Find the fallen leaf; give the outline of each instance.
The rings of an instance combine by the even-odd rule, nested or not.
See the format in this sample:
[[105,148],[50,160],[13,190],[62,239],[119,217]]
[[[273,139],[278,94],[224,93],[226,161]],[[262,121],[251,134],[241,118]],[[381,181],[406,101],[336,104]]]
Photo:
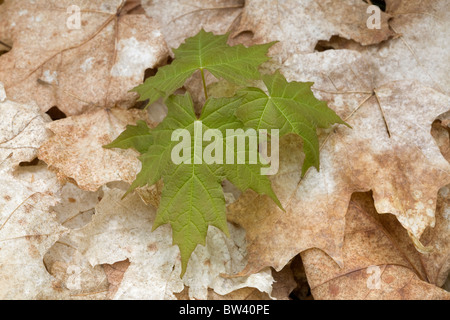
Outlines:
[[104,264],[103,267],[107,276],[109,284],[108,291],[108,299],[112,299],[118,290],[123,279],[124,275],[130,264],[131,263],[127,260],[117,262],[113,264]]
[[[154,68],[166,61],[169,51],[156,22],[142,14],[124,15],[121,10],[126,0],[65,1],[29,0],[17,2],[7,0],[0,8],[0,40],[11,39],[13,49],[0,57],[0,80],[4,83],[8,96],[15,101],[23,103],[36,102],[43,112],[55,106],[67,115],[74,115],[96,107],[130,107],[135,103],[137,95],[128,91],[142,82],[146,68]],[[77,13],[77,9],[80,15],[80,25],[72,25]]]
[[135,193],[121,200],[124,190],[106,188],[104,197],[97,207],[92,222],[85,227],[71,233],[72,239],[76,239],[77,247],[89,261],[91,265],[110,264],[128,259],[130,264],[113,299],[175,299],[174,293],[181,292],[185,286],[189,286],[189,298],[206,299],[208,294],[208,288],[212,288],[216,293],[224,295],[244,287],[254,287],[263,292],[271,293],[273,279],[269,269],[247,277],[233,278],[222,278],[220,274],[237,272],[246,265],[245,231],[229,224],[231,239],[222,234],[219,230],[211,227],[207,239],[206,246],[199,246],[194,252],[184,277],[180,280],[181,263],[178,248],[172,245],[171,230],[169,226],[163,226],[151,232],[153,221],[155,217],[155,210],[145,205]]
[[371,14],[367,13],[368,4],[358,0],[332,1],[315,1],[311,0],[299,1],[294,0],[282,1],[268,1],[248,0],[245,4],[241,20],[237,30],[234,30],[232,36],[236,37],[240,34],[249,31],[253,33],[252,43],[265,43],[273,41],[281,41],[278,45],[274,46],[271,52],[280,62],[285,60],[294,53],[308,53],[313,52],[318,40],[329,40],[334,34],[347,39],[352,39],[363,45],[377,44],[392,37],[394,33],[389,29],[387,22],[390,16],[381,11],[381,29],[369,29],[366,24]]
[[387,82],[406,79],[414,79],[439,91],[449,94],[450,82],[447,71],[450,67],[450,55],[449,50],[442,50],[442,44],[448,42],[448,31],[450,27],[450,4],[447,0],[424,1],[415,0],[409,1],[399,0],[386,1],[387,6],[386,10],[392,17],[389,23],[391,29],[400,36],[381,45],[365,48],[367,57],[376,68],[374,74],[374,83],[377,87]]
[[448,50],[442,50],[442,43],[446,43],[448,38],[447,31],[450,26],[450,5],[447,0],[425,1],[414,0],[410,1],[398,0],[386,1],[386,12],[390,15],[389,26],[396,35],[391,39],[376,46],[362,46],[354,41],[346,39],[333,37],[328,41],[318,41],[322,49],[349,49],[361,52],[371,64],[373,72],[373,86],[380,86],[388,82],[401,80],[414,79],[439,91],[448,94],[450,82],[447,72],[450,59]]
[[353,194],[346,217],[345,238],[343,248],[344,268],[340,268],[332,259],[323,252],[317,249],[312,249],[302,253],[302,257],[314,299],[388,299],[417,300],[431,299],[450,300],[450,293],[421,279],[419,274],[409,260],[409,256],[399,248],[388,232],[384,229],[383,220],[389,219],[389,215],[379,215],[376,211],[371,198],[368,194]]
[[52,287],[40,293],[39,299],[76,300],[100,300],[107,299],[109,291],[109,282],[104,268],[100,265],[92,266],[86,258],[77,248],[70,235],[71,230],[81,228],[90,222],[96,206],[100,200],[102,195],[101,190],[97,192],[89,192],[80,189],[72,183],[67,183],[62,188],[60,192],[60,202],[50,210],[56,217],[56,219],[60,224],[68,229],[68,234],[64,235],[57,241],[53,245],[46,253],[43,259],[45,266],[48,271],[54,278]]
[[0,163],[8,163],[11,169],[14,169],[22,162],[32,161],[37,155],[38,148],[50,135],[45,126],[50,120],[48,116],[40,111],[38,107],[34,105],[27,105],[14,102],[7,99],[2,83],[0,81],[0,117],[2,120],[0,124]]
[[166,41],[171,48],[177,48],[184,40],[197,34],[202,28],[207,31],[216,34],[224,34],[228,32],[240,16],[244,4],[244,0],[192,0],[188,1],[184,0],[143,0],[142,5],[148,16],[158,21]]
[[[351,125],[353,129],[341,127],[321,134],[321,162],[320,171],[310,170],[300,182],[299,167],[302,161],[298,144],[290,142],[280,146],[280,171],[272,179],[272,184],[286,212],[279,210],[266,199],[249,192],[229,207],[229,218],[247,230],[249,258],[249,264],[242,274],[255,272],[266,266],[272,266],[278,271],[297,253],[313,247],[321,249],[342,265],[341,252],[344,238],[345,214],[352,193],[373,190],[377,212],[395,214],[397,218],[413,237],[418,240],[426,228],[435,224],[434,215],[438,190],[450,181],[448,162],[444,159],[430,133],[434,119],[449,109],[450,98],[432,89],[410,81],[389,83],[372,91],[370,70],[360,53],[346,50],[331,51],[294,56],[286,62],[282,70],[288,80],[305,81],[314,81],[313,91]],[[417,248],[423,248],[417,240]]]
[[[290,300],[289,296],[296,286],[292,271],[290,268],[290,264],[289,264],[279,272],[272,270],[272,274],[274,279],[271,296],[265,292],[262,292],[256,288],[248,287],[241,288],[224,295],[217,294],[213,289],[208,289],[208,293],[207,300],[271,300],[275,299],[280,300]],[[187,286],[182,292],[175,294],[178,300],[189,300],[189,288]]]
[[[57,172],[59,177],[63,179],[70,178],[81,188],[88,191],[96,191],[103,185],[112,181],[126,181],[131,183],[140,169],[140,163],[134,150],[112,151],[102,147],[109,143],[123,131],[127,124],[133,124],[139,119],[146,119],[146,112],[137,109],[125,110],[116,108],[114,109],[98,110],[52,122],[47,126],[55,135],[47,140],[39,150],[39,159],[43,160]],[[154,125],[148,119],[150,126]]]
[[66,228],[75,229],[83,227],[90,222],[95,211],[95,207],[101,199],[102,195],[102,191],[92,192],[82,190],[72,183],[67,183],[61,188],[60,195],[61,199],[57,206],[53,207],[52,210],[56,215],[58,222]]
[[0,299],[4,300],[13,299],[36,299],[41,291],[51,288],[54,279],[47,271],[43,263],[43,256],[47,251],[67,230],[57,222],[54,214],[49,213],[49,208],[58,202],[57,192],[60,187],[54,174],[49,171],[45,165],[39,165],[25,168],[21,168],[16,171],[14,176],[3,165],[0,169],[0,208],[3,208],[0,212]]

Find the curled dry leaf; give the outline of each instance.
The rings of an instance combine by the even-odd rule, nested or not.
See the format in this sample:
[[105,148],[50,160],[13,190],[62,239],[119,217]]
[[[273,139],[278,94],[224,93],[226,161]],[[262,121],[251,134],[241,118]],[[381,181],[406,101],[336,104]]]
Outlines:
[[249,31],[255,34],[251,42],[264,43],[275,41],[281,41],[270,50],[277,58],[283,61],[294,53],[306,53],[313,52],[318,40],[329,40],[334,34],[347,39],[352,39],[363,45],[377,44],[392,37],[394,33],[389,28],[387,22],[389,16],[381,11],[381,29],[368,29],[366,22],[370,16],[367,12],[368,4],[359,0],[331,1],[318,1],[308,0],[298,1],[294,0],[282,1],[265,1],[251,0],[246,2],[241,21],[237,30],[233,32],[234,37],[243,32]]
[[[4,83],[8,96],[17,102],[26,103],[35,101],[44,112],[56,105],[67,115],[75,115],[97,106],[106,107],[122,106],[129,107],[135,103],[138,94],[129,92],[134,87],[141,83],[146,69],[153,68],[166,61],[169,51],[155,21],[142,14],[124,15],[121,10],[126,0],[89,1],[73,0],[56,1],[38,0],[13,1],[7,0],[0,8],[0,40],[10,40],[13,44],[12,50],[0,57],[0,80]],[[76,26],[77,9],[80,15],[80,24]]]
[[184,289],[185,285],[189,287],[189,298],[206,299],[209,287],[219,294],[224,295],[244,287],[253,287],[263,292],[271,293],[273,279],[269,269],[248,277],[234,278],[223,278],[219,274],[236,272],[245,266],[245,234],[243,230],[230,225],[231,239],[212,227],[208,234],[206,247],[200,246],[194,252],[183,280],[179,277],[181,269],[181,263],[177,247],[172,245],[171,231],[169,226],[163,226],[151,232],[152,224],[155,217],[155,210],[145,205],[136,194],[132,194],[121,200],[124,190],[104,188],[105,195],[97,207],[92,222],[83,228],[72,232],[70,236],[78,249],[89,261],[93,266],[101,264],[110,264],[128,259],[130,264],[113,299],[175,299],[174,293],[180,292]]
[[376,209],[381,213],[392,213],[417,241],[426,228],[435,224],[434,215],[438,190],[450,181],[450,167],[430,134],[431,126],[435,118],[450,108],[450,98],[436,91],[415,82],[393,82],[371,91],[370,71],[361,54],[353,51],[340,50],[296,56],[286,62],[284,70],[287,79],[301,81],[315,81],[314,90],[322,100],[327,100],[329,104],[352,128],[339,127],[328,133],[321,133],[321,163],[320,172],[310,169],[301,181],[298,173],[302,158],[298,154],[299,146],[291,143],[283,144],[280,149],[280,172],[271,179],[276,193],[287,212],[280,211],[265,198],[248,192],[230,207],[229,218],[246,229],[248,238],[249,262],[245,272],[254,272],[269,265],[279,270],[297,253],[312,247],[320,248],[341,264],[346,212],[352,192],[373,190]]
[[302,257],[314,299],[401,299],[405,300],[418,299],[450,299],[450,294],[438,287],[428,283],[410,261],[415,259],[399,247],[385,225],[390,225],[397,222],[389,215],[379,215],[376,211],[371,198],[369,194],[356,193],[352,196],[346,218],[345,238],[343,248],[344,268],[340,268],[332,259],[323,252],[317,249],[312,249],[302,253]]
[[[47,140],[39,150],[39,158],[56,170],[60,178],[69,178],[76,182],[80,188],[90,191],[96,191],[103,185],[112,181],[125,181],[131,183],[140,169],[140,163],[137,157],[137,152],[130,150],[109,150],[102,147],[117,137],[125,128],[127,124],[135,124],[138,119],[146,119],[147,113],[143,111],[134,109],[126,110],[115,108],[95,111],[52,122],[47,126],[55,135]],[[149,122],[150,127],[155,125]]]

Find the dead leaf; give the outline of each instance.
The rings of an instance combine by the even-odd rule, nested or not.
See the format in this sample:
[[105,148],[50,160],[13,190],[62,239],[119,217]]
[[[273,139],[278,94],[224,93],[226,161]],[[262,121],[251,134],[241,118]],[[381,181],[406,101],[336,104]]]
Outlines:
[[292,56],[282,69],[289,80],[315,81],[314,90],[318,97],[327,101],[353,128],[339,127],[321,134],[321,171],[310,170],[300,182],[299,169],[302,160],[298,144],[286,143],[281,150],[280,172],[272,178],[274,189],[287,212],[282,212],[268,199],[249,192],[230,207],[229,218],[247,231],[249,256],[249,264],[245,271],[254,272],[266,266],[272,266],[278,271],[297,253],[313,247],[320,248],[342,265],[341,251],[343,243],[346,210],[352,193],[373,190],[377,211],[381,213],[393,213],[414,238],[419,239],[426,228],[435,224],[434,215],[438,190],[449,182],[449,164],[443,157],[430,133],[431,125],[436,117],[450,108],[450,99],[436,91],[413,82],[394,82],[375,89],[376,95],[371,91],[370,70],[360,53],[346,50],[330,51],[320,53]]
[[272,41],[281,41],[271,49],[271,53],[281,62],[286,60],[291,55],[297,53],[308,53],[313,52],[318,40],[329,40],[334,34],[347,39],[352,39],[363,45],[377,44],[394,36],[387,23],[389,16],[381,11],[381,29],[369,29],[365,23],[371,15],[366,12],[369,5],[360,0],[330,1],[315,1],[311,0],[299,1],[294,0],[284,1],[266,1],[250,0],[246,2],[241,21],[237,30],[232,33],[234,37],[241,33],[251,31],[254,36],[250,43],[266,43]]
[[0,123],[0,163],[8,162],[11,169],[14,169],[22,162],[32,161],[37,155],[38,148],[50,136],[45,127],[46,123],[50,121],[49,117],[41,112],[37,106],[20,104],[7,99],[2,83],[0,81],[0,117],[2,120]]
[[414,0],[410,1],[400,0],[386,1],[387,7],[386,11],[393,17],[389,23],[391,29],[401,36],[396,39],[391,40],[379,47],[373,47],[367,48],[367,56],[372,62],[374,66],[379,66],[374,74],[374,83],[377,87],[387,82],[406,79],[414,79],[439,91],[449,94],[450,82],[448,75],[450,56],[449,50],[442,50],[442,44],[448,42],[448,31],[450,27],[450,4],[447,0],[424,1]]
[[[146,112],[134,109],[124,110],[115,108],[95,111],[52,122],[47,126],[55,135],[46,141],[39,151],[39,158],[57,171],[59,177],[63,179],[69,178],[76,182],[80,188],[90,191],[96,191],[103,185],[112,181],[126,181],[131,183],[140,169],[140,163],[137,158],[138,152],[131,150],[110,150],[102,147],[117,137],[125,128],[127,124],[135,124],[138,119],[146,119]],[[155,125],[149,122],[150,127]]]
[[66,228],[73,229],[81,228],[90,222],[95,211],[95,207],[101,199],[102,195],[102,191],[92,192],[82,190],[72,183],[67,183],[62,188],[60,194],[61,200],[58,205],[52,208],[52,211],[55,212],[58,222]]
[[[255,288],[246,287],[236,290],[224,295],[217,294],[213,289],[208,289],[208,293],[207,300],[271,300],[275,299],[280,300],[289,300],[289,296],[296,286],[296,285],[290,265],[288,265],[279,272],[272,270],[272,274],[274,279],[273,287],[271,297],[266,292],[262,292]],[[189,300],[189,288],[187,286],[182,292],[175,294],[178,300]]]
[[447,0],[425,1],[414,0],[410,1],[398,0],[386,1],[386,12],[390,15],[389,26],[396,33],[393,38],[376,46],[362,46],[351,40],[339,38],[331,38],[329,42],[320,41],[321,48],[332,49],[349,49],[361,52],[372,65],[374,86],[380,86],[388,82],[401,80],[414,79],[439,91],[448,94],[450,85],[450,81],[446,71],[449,67],[450,58],[448,50],[442,50],[442,44],[448,41],[447,31],[450,26],[450,4]]
[[67,230],[57,222],[54,214],[49,213],[49,208],[58,202],[57,192],[60,187],[54,174],[49,171],[45,165],[41,165],[18,169],[14,176],[3,165],[0,170],[0,208],[3,208],[0,212],[0,299],[36,299],[41,292],[52,286],[54,279],[46,270],[43,261],[43,257],[46,252]]
[[438,287],[430,284],[421,279],[414,266],[410,263],[408,253],[401,250],[385,228],[382,222],[385,218],[389,219],[389,215],[379,215],[376,211],[370,195],[361,193],[353,195],[346,218],[345,242],[343,246],[344,268],[340,268],[332,259],[323,252],[317,249],[312,249],[302,253],[302,257],[313,295],[315,299],[397,299],[408,300],[441,299],[450,300],[450,294]]
[[[153,68],[166,61],[169,51],[155,21],[143,15],[123,15],[121,10],[126,0],[65,1],[28,0],[24,1],[6,1],[0,8],[0,40],[11,39],[13,45],[11,50],[0,57],[0,79],[4,84],[9,97],[18,102],[25,103],[36,102],[43,112],[55,106],[67,115],[74,115],[96,107],[131,107],[137,98],[137,94],[128,91],[142,82],[146,68]],[[78,9],[80,16],[80,25],[70,25],[74,17]]]
[[245,266],[245,232],[241,229],[230,225],[231,240],[218,230],[210,229],[208,235],[206,247],[199,246],[192,256],[183,280],[179,277],[181,269],[179,250],[172,243],[171,230],[169,226],[163,226],[152,232],[151,229],[155,213],[154,209],[145,205],[135,193],[121,200],[124,190],[120,189],[104,189],[105,195],[97,207],[92,222],[85,227],[76,232],[71,232],[71,238],[76,240],[78,249],[89,261],[91,265],[110,264],[128,259],[130,264],[113,299],[175,299],[174,293],[181,292],[185,286],[189,287],[189,298],[206,299],[208,294],[208,288],[212,288],[216,293],[224,295],[244,287],[254,287],[263,292],[271,293],[273,280],[270,269],[246,277],[236,278],[223,278],[219,274],[237,272]]
[[109,285],[108,292],[108,299],[112,299],[117,292],[122,281],[125,273],[131,263],[127,260],[117,262],[111,265],[109,264],[104,264],[103,267],[108,278]]
[[223,34],[228,32],[231,28],[234,22],[240,17],[244,4],[243,0],[171,0],[143,0],[142,5],[148,16],[158,21],[166,41],[171,48],[177,48],[187,38],[196,35],[202,28],[209,32],[217,34]]
[[57,221],[63,226],[69,229],[67,234],[63,236],[57,241],[53,245],[46,253],[43,259],[45,266],[48,271],[54,278],[52,287],[40,293],[39,299],[51,300],[55,299],[60,300],[103,300],[108,298],[110,284],[106,272],[102,266],[91,266],[89,262],[86,258],[78,249],[70,234],[71,229],[78,229],[84,226],[90,222],[94,213],[95,207],[101,198],[101,191],[97,192],[90,192],[82,190],[70,183],[68,183],[62,187],[60,194],[61,201],[50,210],[56,215]]

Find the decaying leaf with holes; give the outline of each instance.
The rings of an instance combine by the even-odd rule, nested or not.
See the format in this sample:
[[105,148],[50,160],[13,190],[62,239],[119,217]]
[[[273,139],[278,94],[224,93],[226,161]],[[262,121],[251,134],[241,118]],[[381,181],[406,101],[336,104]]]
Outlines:
[[[136,102],[137,95],[128,91],[141,83],[147,68],[153,68],[166,61],[169,51],[155,21],[142,14],[125,15],[121,10],[126,0],[90,1],[51,1],[37,0],[13,1],[7,0],[0,8],[0,40],[9,39],[13,49],[0,57],[0,80],[4,83],[7,94],[13,100],[23,103],[36,102],[44,112],[56,105],[67,115],[74,115],[96,107],[132,106]],[[80,15],[79,26],[76,20],[77,11]],[[72,15],[67,12],[69,8],[74,8]]]

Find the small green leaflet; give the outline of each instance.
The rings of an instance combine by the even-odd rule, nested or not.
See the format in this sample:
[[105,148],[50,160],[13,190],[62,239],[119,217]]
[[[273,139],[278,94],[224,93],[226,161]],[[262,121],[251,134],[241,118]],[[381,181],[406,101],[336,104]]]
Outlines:
[[332,109],[328,108],[327,103],[316,99],[311,90],[312,82],[288,82],[280,72],[275,72],[274,74],[261,76],[267,89],[268,93],[258,88],[247,88],[243,89],[238,92],[238,99],[243,98],[241,105],[237,111],[237,117],[243,122],[245,126],[256,130],[263,129],[280,129],[280,136],[290,133],[294,133],[302,137],[304,142],[305,159],[302,169],[302,176],[312,165],[319,171],[319,143],[316,131],[317,127],[324,128],[328,128],[331,124],[338,123],[350,126],[340,118]]
[[154,77],[150,77],[141,85],[134,89],[140,96],[139,100],[144,101],[148,99],[148,106],[160,98],[165,98],[183,86],[185,82],[195,71],[199,70],[203,73],[205,69],[218,78],[223,78],[231,82],[238,84],[245,85],[249,79],[259,79],[260,75],[258,68],[262,63],[268,60],[267,54],[268,50],[275,42],[257,45],[247,48],[243,45],[229,46],[227,42],[228,35],[215,35],[202,29],[196,36],[187,39],[178,49],[174,49],[175,59],[171,64],[160,68]]
[[[213,143],[219,142],[225,150],[229,142],[226,138],[227,129],[233,129],[238,140],[239,135],[245,137],[245,132],[235,131],[242,128],[242,123],[236,118],[235,113],[242,100],[234,98],[211,98],[207,100],[200,117],[196,118],[192,100],[189,94],[182,95],[172,95],[166,101],[169,110],[166,118],[154,129],[150,130],[142,120],[135,126],[129,126],[116,140],[106,147],[128,148],[135,145],[142,154],[139,159],[142,163],[142,169],[129,191],[141,186],[154,184],[162,177],[164,184],[160,203],[153,229],[169,222],[172,227],[174,243],[179,246],[182,260],[182,275],[184,274],[190,256],[198,244],[204,244],[209,224],[215,226],[228,235],[225,202],[221,182],[227,179],[241,190],[252,189],[260,194],[267,194],[281,207],[280,203],[272,189],[270,181],[266,176],[260,174],[261,164],[238,164],[238,158],[249,159],[250,144],[246,144],[245,152],[234,151],[234,165],[227,161],[224,151],[222,164],[198,162],[195,157],[201,156],[212,142],[201,141],[200,145],[196,144],[198,133],[194,129],[200,127],[202,136],[208,129],[218,129],[222,134],[222,141],[215,141],[221,137],[215,137]],[[190,164],[174,164],[171,151],[179,144],[178,140],[172,141],[172,134],[178,129],[186,129],[190,134]],[[200,152],[196,151],[196,146],[200,148]]]

